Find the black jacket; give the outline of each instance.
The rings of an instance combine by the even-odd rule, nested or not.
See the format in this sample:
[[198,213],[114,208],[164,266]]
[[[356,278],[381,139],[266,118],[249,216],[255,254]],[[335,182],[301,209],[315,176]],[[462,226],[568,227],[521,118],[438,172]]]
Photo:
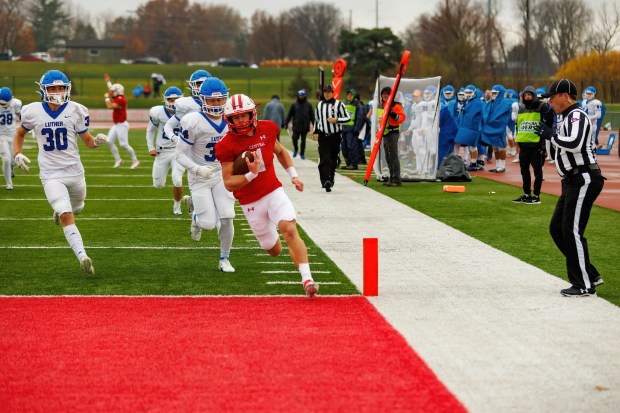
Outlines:
[[290,107],[285,123],[287,125],[293,119],[293,131],[299,133],[307,133],[310,129],[310,124],[315,122],[314,110],[311,104],[305,99],[300,99],[298,98]]

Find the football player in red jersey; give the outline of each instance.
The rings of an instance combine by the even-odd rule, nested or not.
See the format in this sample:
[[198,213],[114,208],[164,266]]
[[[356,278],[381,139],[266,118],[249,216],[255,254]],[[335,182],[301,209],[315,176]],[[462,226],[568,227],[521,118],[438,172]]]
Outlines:
[[131,169],[135,169],[139,166],[140,162],[137,158],[135,151],[129,144],[129,139],[128,135],[129,129],[129,124],[127,121],[127,101],[124,95],[124,87],[118,83],[112,84],[109,75],[105,73],[104,78],[109,90],[104,96],[106,107],[112,110],[113,125],[108,134],[109,139],[108,144],[109,148],[115,159],[114,169],[120,167],[124,162],[121,158],[118,149],[115,144],[116,139],[118,138],[120,146],[126,150],[132,160]]
[[[226,103],[224,114],[229,130],[225,137],[216,144],[215,153],[222,166],[222,174],[225,186],[239,201],[248,222],[261,247],[272,256],[277,256],[283,251],[277,230],[279,230],[288,245],[291,258],[301,274],[302,282],[307,297],[314,297],[320,288],[311,275],[306,245],[299,235],[297,228],[295,210],[276,175],[274,165],[274,157],[285,168],[297,190],[303,191],[304,185],[297,175],[291,156],[281,145],[277,139],[280,126],[269,120],[258,120],[256,106],[250,97],[238,93],[232,96]],[[234,175],[233,170],[235,158],[246,151],[251,151],[254,157],[253,163],[246,159],[249,171],[244,175]]]

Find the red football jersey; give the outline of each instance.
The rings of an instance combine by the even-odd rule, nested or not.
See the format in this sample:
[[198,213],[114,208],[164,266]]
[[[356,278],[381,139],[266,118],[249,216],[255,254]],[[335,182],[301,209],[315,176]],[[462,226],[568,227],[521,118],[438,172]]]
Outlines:
[[228,133],[216,144],[215,148],[216,158],[221,162],[234,162],[237,156],[246,151],[256,151],[258,156],[261,160],[261,165],[259,171],[258,176],[248,184],[239,190],[233,192],[234,197],[239,200],[240,205],[252,203],[262,198],[282,186],[281,182],[277,179],[274,166],[274,148],[279,130],[279,128],[273,121],[265,120],[260,120],[253,136],[241,135],[235,134],[229,129]]
[[113,110],[112,116],[114,123],[124,123],[127,119],[127,101],[124,95],[120,95],[113,98],[112,102],[117,104],[121,107]]

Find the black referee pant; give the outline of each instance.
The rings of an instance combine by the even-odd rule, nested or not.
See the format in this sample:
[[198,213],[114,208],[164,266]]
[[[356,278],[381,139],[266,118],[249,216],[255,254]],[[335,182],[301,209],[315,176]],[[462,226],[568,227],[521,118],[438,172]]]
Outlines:
[[530,166],[534,172],[534,184],[533,193],[538,196],[540,195],[543,179],[543,168],[544,158],[543,154],[544,148],[544,143],[518,143],[519,147],[519,158],[520,170],[522,178],[522,185],[524,193],[530,195],[532,190],[531,185],[531,177]]
[[598,271],[590,262],[587,241],[584,234],[594,202],[602,190],[604,183],[604,179],[599,169],[592,170],[587,167],[580,167],[576,172],[570,171],[562,180],[562,193],[558,201],[550,223],[550,233],[555,243],[566,259],[566,264],[569,280],[574,287],[582,289],[594,289],[593,281],[599,277]]
[[326,134],[319,131],[318,142],[319,161],[318,168],[322,187],[325,187],[325,182],[330,181],[332,185],[334,185],[335,171],[337,167],[340,148],[342,138],[340,133]]

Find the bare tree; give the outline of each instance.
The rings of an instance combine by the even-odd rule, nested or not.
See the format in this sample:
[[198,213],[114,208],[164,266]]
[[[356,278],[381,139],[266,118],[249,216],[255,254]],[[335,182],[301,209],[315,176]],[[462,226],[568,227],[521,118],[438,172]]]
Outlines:
[[575,57],[586,48],[587,33],[585,30],[580,30],[581,27],[589,27],[592,21],[592,11],[586,3],[580,0],[545,0],[537,3],[534,9],[534,32],[539,33],[544,44],[560,65]]
[[305,45],[313,52],[315,58],[319,60],[335,58],[337,52],[338,38],[343,26],[340,10],[330,3],[311,2],[298,7],[292,8],[289,12],[292,24],[298,28]]
[[20,32],[24,29],[25,21],[20,12],[20,6],[22,6],[22,0],[0,0],[0,52],[11,50],[18,52],[15,47],[20,36]]
[[275,17],[263,11],[258,10],[251,16],[251,29],[249,37],[249,49],[253,60],[260,61],[270,59],[277,59],[292,58],[300,56],[298,48],[294,46],[299,44],[298,30],[291,23],[289,14],[286,11]]
[[493,30],[494,23],[488,21],[486,14],[480,3],[473,3],[469,0],[447,0],[444,5],[439,5],[434,15],[421,15],[411,37],[416,40],[416,48],[428,56],[434,56],[436,60],[442,61],[448,64],[451,70],[446,74],[446,78],[456,81],[469,82],[485,72],[489,65],[485,65],[485,43],[493,40],[487,34],[487,30]]
[[597,51],[602,54],[605,54],[616,46],[618,45],[618,33],[620,33],[620,8],[617,3],[613,3],[610,11],[608,8],[608,4],[606,2],[599,11],[597,24],[592,25],[592,30],[589,35],[587,43],[589,47]]

